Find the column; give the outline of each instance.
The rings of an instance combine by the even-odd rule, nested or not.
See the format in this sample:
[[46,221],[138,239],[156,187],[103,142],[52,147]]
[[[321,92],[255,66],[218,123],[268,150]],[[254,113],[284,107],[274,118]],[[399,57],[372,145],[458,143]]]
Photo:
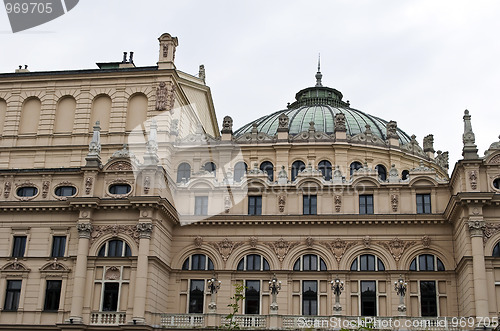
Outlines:
[[[74,275],[74,282],[70,317],[68,322],[72,324],[78,324],[83,323],[82,319],[82,315],[86,284],[87,260],[89,247],[89,243],[92,230],[92,226],[90,221],[76,223],[79,237],[76,263]],[[80,213],[86,217],[88,214],[84,211]]]
[[148,223],[141,222],[136,225],[136,227],[139,233],[140,242],[139,243],[139,252],[137,260],[137,267],[135,285],[135,291],[132,324],[145,324],[145,309],[147,293],[148,265],[148,259],[151,235],[153,228],[152,223]]
[[489,316],[488,297],[486,282],[486,274],[483,243],[483,230],[485,227],[485,223],[481,216],[477,217],[470,217],[468,223],[471,240],[473,264],[473,278],[475,301],[476,317],[484,317]]

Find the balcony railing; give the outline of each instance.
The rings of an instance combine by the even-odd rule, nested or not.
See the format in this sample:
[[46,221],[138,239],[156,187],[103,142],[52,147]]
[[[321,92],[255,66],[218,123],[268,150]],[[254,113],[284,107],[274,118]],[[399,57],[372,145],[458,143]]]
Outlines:
[[97,325],[117,325],[126,324],[126,313],[120,312],[92,312],[91,315],[90,324]]
[[200,314],[161,314],[161,326],[165,328],[187,328],[200,327],[204,327],[205,321],[204,315]]
[[[312,316],[290,315],[235,315],[233,321],[241,329],[245,329],[250,330],[275,328],[285,330],[308,329],[317,329],[321,330],[336,329],[357,329],[363,326],[379,330],[401,329],[418,331],[422,330],[435,331],[446,331],[467,330],[468,328],[461,328],[459,324],[450,317],[405,317],[401,316],[389,317],[371,317],[345,316]],[[227,325],[231,321],[221,314],[208,315],[198,314],[161,314],[161,327],[166,328],[194,328],[215,327]],[[212,316],[212,323],[206,316]],[[217,325],[207,325],[215,323]]]

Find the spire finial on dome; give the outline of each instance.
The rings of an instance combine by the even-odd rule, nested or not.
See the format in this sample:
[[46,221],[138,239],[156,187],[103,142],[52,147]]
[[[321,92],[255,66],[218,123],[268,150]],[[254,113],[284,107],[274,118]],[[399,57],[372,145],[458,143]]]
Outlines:
[[321,87],[322,85],[321,78],[322,80],[322,75],[320,69],[320,52],[318,55],[318,70],[315,76],[316,78],[316,87]]

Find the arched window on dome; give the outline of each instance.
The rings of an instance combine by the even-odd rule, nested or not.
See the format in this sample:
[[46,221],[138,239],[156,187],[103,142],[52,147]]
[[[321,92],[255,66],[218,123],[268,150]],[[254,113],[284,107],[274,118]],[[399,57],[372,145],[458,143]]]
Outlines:
[[409,171],[407,170],[403,170],[402,173],[402,180],[404,180],[408,179],[409,175]]
[[234,182],[240,182],[247,172],[247,166],[245,162],[237,162],[234,168]]
[[498,243],[494,246],[494,248],[492,254],[493,257],[500,257],[500,242]]
[[266,271],[270,270],[270,266],[268,262],[263,256],[256,254],[249,254],[240,260],[237,266],[237,270],[240,271]]
[[110,240],[103,244],[98,253],[98,257],[128,257],[132,255],[130,246],[123,240],[117,239],[113,239],[115,240]]
[[385,271],[385,267],[382,261],[377,256],[370,254],[365,254],[358,256],[352,263],[350,269],[352,271]]
[[179,183],[183,181],[189,181],[191,173],[191,166],[187,163],[184,162],[179,165],[177,171],[177,183]]
[[294,181],[299,173],[305,169],[305,163],[299,160],[292,163],[291,174],[291,181]]
[[207,255],[201,254],[194,254],[190,256],[184,261],[182,268],[182,270],[214,270],[214,265],[211,259]]
[[260,163],[260,170],[266,173],[268,177],[269,181],[273,182],[274,180],[274,167],[272,163],[268,161],[267,161]]
[[205,171],[214,173],[216,171],[216,167],[215,163],[211,162],[207,162],[203,167],[203,168]]
[[422,254],[412,260],[409,270],[412,271],[445,271],[444,265],[440,259],[434,255],[430,254]]
[[384,165],[378,164],[375,168],[375,169],[378,173],[380,180],[385,181],[387,178],[387,171]]
[[332,166],[330,162],[326,160],[322,160],[324,161],[320,161],[318,165],[318,169],[321,171],[324,178],[327,181],[331,180],[332,176]]
[[302,256],[298,259],[296,261],[294,264],[293,269],[295,271],[327,271],[327,267],[325,262],[320,256],[313,254],[307,254]]
[[350,176],[352,176],[354,172],[355,171],[362,168],[363,166],[360,162],[356,161],[355,161],[350,164]]

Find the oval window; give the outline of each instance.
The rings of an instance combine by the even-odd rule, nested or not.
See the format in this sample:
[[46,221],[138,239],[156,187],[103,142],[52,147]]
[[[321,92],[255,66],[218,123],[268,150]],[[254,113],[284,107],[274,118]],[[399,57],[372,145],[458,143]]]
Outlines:
[[72,186],[60,186],[56,188],[55,193],[57,196],[66,197],[72,196],[76,194],[76,187]]
[[131,186],[128,184],[114,184],[109,187],[109,192],[110,194],[123,195],[128,194],[131,190]]
[[35,196],[38,192],[38,189],[35,187],[29,186],[25,186],[27,187],[22,187],[17,190],[16,194],[20,197],[31,197]]
[[495,189],[500,190],[500,178],[496,178],[493,182],[493,185]]

